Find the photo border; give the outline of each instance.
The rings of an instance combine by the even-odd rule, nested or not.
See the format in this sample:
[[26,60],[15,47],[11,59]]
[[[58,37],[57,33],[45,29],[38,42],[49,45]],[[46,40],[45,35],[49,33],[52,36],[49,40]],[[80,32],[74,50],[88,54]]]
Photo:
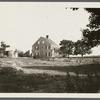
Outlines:
[[[24,93],[16,93],[18,94],[14,93],[0,93],[0,100],[100,100],[100,95],[99,93],[95,94],[94,93],[92,94],[84,93],[86,94],[79,94],[76,96],[75,97],[76,93],[73,94],[74,93],[69,94],[71,93],[68,93],[67,97],[65,93],[62,94],[62,96],[59,96],[59,93],[55,93],[51,94],[47,93],[28,93],[30,94]],[[76,3],[80,3],[82,4],[83,2],[90,3],[92,2],[95,7],[96,3],[98,5],[97,3],[100,3],[100,0],[0,0],[0,2],[61,2]],[[41,95],[40,97],[38,96]],[[71,96],[68,96],[69,95]]]

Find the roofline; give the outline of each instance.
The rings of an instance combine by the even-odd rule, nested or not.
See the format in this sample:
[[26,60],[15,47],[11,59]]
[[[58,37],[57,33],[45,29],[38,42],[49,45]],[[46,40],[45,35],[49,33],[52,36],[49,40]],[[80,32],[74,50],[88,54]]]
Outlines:
[[[49,41],[49,38],[43,37],[42,36],[31,46],[33,47],[37,41],[41,38],[44,38],[49,44],[57,47],[61,47],[60,46],[56,44],[56,43],[50,39],[53,43],[54,42],[54,44],[52,44],[48,41],[46,40],[48,39]],[[55,44],[57,45],[54,45]]]

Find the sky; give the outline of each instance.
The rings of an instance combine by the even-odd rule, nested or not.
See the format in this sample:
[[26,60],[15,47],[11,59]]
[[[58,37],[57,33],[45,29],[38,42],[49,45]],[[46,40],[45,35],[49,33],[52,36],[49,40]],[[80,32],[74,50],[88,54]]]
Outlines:
[[86,26],[89,22],[89,18],[88,20],[90,14],[86,12],[83,8],[84,7],[80,7],[80,9],[76,11],[72,11],[69,6],[66,10],[67,3],[42,3],[44,2],[40,3],[31,2],[33,3],[17,2],[14,3],[10,2],[6,3],[0,2],[0,41],[4,41],[7,44],[14,48],[25,51],[33,49],[32,48],[32,46],[37,40],[40,36],[44,37],[49,34],[49,38],[59,45],[60,41],[64,39],[69,40],[76,41],[82,38],[82,34],[81,30],[86,28]]

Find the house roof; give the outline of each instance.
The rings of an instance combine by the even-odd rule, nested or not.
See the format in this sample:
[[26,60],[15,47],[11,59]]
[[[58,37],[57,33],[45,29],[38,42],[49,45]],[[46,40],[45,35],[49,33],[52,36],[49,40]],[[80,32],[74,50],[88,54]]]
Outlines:
[[58,46],[55,42],[48,38],[43,37],[39,37],[42,38],[46,41],[50,43],[50,44],[58,47]]

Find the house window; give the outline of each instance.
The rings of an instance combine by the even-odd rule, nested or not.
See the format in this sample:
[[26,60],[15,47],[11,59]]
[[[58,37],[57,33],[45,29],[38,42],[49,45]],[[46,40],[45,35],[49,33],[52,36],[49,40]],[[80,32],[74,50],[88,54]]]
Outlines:
[[34,54],[37,55],[37,52]]
[[36,55],[36,53],[33,54]]
[[48,46],[46,46],[46,49],[48,49]]
[[38,44],[40,44],[40,41],[38,41]]
[[41,42],[44,44],[44,41]]
[[50,50],[50,45],[49,48]]
[[46,52],[46,57],[50,57],[51,55],[51,53],[50,52]]
[[40,48],[36,46],[35,49],[38,50]]
[[46,57],[48,57],[48,52],[46,52]]

